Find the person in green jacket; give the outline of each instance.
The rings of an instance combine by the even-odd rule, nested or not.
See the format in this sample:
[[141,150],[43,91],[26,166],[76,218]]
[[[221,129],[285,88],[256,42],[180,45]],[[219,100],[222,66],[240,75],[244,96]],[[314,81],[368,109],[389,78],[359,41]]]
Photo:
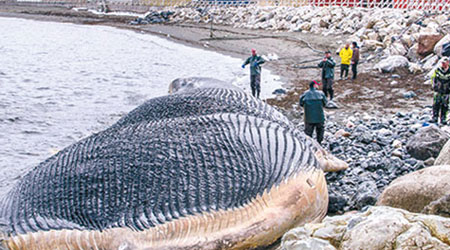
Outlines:
[[248,64],[250,64],[250,82],[252,94],[255,97],[259,98],[260,94],[261,68],[261,64],[265,63],[265,60],[261,57],[256,54],[256,51],[257,50],[253,49],[251,50],[252,54],[253,55],[246,59],[246,60],[242,66],[243,69]]
[[447,123],[447,114],[449,109],[450,95],[450,77],[449,58],[445,57],[441,59],[441,64],[434,72],[431,78],[432,80],[432,85],[434,93],[433,100],[433,115],[432,122],[437,123],[440,114],[441,124],[446,125]]
[[327,103],[327,99],[324,93],[315,89],[320,85],[316,81],[312,81],[309,85],[310,89],[301,95],[299,102],[301,107],[304,107],[305,133],[311,137],[315,129],[316,131],[316,139],[320,145],[323,139],[324,133],[324,124],[325,118],[323,109]]
[[334,92],[332,87],[334,78],[334,68],[336,64],[331,56],[331,50],[330,52],[329,50],[325,52],[325,56],[321,62],[318,65],[319,68],[322,68],[322,75],[323,91],[326,97],[330,96],[330,101],[331,99],[332,101]]

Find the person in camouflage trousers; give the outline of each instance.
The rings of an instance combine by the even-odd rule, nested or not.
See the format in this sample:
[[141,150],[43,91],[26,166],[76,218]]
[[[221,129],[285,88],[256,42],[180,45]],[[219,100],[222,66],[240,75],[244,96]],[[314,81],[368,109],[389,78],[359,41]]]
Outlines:
[[433,100],[433,117],[432,122],[437,123],[440,115],[441,124],[446,125],[447,123],[447,114],[449,109],[450,89],[450,79],[449,58],[445,57],[441,59],[441,64],[434,72],[431,78],[432,80],[432,85],[434,93]]

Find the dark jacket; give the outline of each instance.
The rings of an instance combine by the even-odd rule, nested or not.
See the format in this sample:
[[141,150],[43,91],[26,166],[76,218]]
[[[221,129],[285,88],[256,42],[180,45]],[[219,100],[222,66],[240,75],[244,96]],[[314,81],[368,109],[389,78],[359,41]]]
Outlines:
[[305,119],[305,123],[323,123],[325,120],[323,108],[327,103],[326,97],[322,91],[318,91],[313,87],[306,91],[300,98],[300,106],[304,107]]
[[261,57],[256,55],[255,56],[251,55],[244,63],[243,66],[250,64],[250,71],[251,75],[257,75],[261,74],[261,68],[260,64],[262,64],[266,61]]
[[318,65],[319,68],[322,68],[322,78],[334,78],[334,68],[336,64],[331,56],[326,60],[328,61],[321,61]]
[[445,71],[441,66],[436,69],[431,77],[432,81],[432,85],[434,92],[445,95],[450,93],[450,68],[449,68]]
[[355,47],[354,49],[353,47],[353,54],[351,60],[352,62],[357,63],[358,63],[360,58],[359,47]]

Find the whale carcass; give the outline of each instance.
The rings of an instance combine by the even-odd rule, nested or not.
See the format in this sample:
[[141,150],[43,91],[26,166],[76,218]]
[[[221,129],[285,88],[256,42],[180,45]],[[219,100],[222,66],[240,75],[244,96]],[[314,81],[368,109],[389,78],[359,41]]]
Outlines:
[[5,225],[3,231],[3,246],[12,249],[245,249],[271,244],[291,227],[320,219],[325,215],[328,202],[327,186],[319,160],[316,156],[317,146],[312,140],[294,128],[287,119],[272,107],[236,89],[224,87],[204,87],[152,99],[138,107],[109,128],[82,140],[64,149],[40,164],[22,178],[0,202],[0,219]]

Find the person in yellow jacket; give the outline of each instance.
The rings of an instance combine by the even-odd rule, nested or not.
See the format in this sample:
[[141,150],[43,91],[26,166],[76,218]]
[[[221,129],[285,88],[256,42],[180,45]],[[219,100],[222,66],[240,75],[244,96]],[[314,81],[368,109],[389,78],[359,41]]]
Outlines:
[[341,59],[341,65],[340,78],[342,81],[343,77],[343,73],[346,80],[347,79],[349,70],[349,68],[353,54],[353,52],[351,48],[349,43],[347,43],[344,48],[341,49],[339,53],[339,55]]

